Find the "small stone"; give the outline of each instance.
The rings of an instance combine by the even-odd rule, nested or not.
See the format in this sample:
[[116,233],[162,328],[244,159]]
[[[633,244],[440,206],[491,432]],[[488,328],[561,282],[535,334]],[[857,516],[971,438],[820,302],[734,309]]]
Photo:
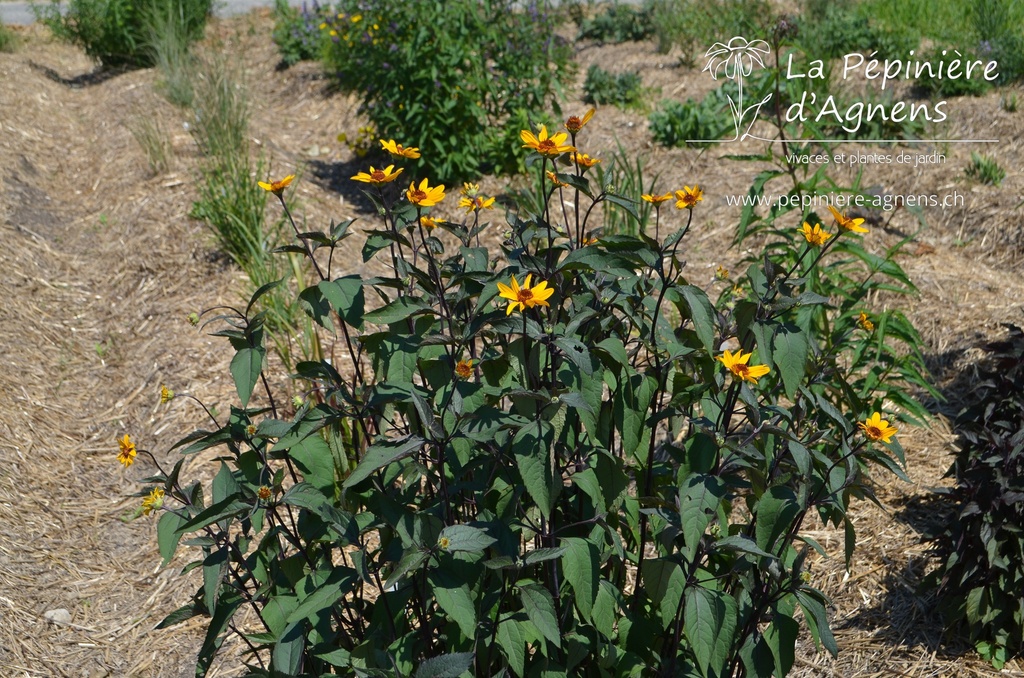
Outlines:
[[59,609],[50,610],[44,613],[44,618],[53,623],[58,624],[67,625],[71,623],[72,617],[69,611],[60,607]]

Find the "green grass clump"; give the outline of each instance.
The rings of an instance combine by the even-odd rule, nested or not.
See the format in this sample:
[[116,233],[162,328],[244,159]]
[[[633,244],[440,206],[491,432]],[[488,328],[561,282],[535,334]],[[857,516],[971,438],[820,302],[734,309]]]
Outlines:
[[19,41],[17,34],[7,26],[0,22],[0,52],[9,53],[15,51]]
[[967,176],[983,184],[994,186],[999,186],[1007,174],[994,158],[976,153],[972,151],[971,158],[971,162],[967,167],[965,172]]
[[642,81],[641,76],[635,72],[628,72],[613,74],[595,64],[589,67],[584,84],[584,102],[600,105],[610,104],[624,109],[633,108],[642,108],[644,104]]
[[698,147],[708,147],[712,141],[724,138],[735,131],[734,122],[725,98],[716,94],[722,90],[716,90],[698,102],[691,98],[685,102],[673,101],[665,101],[649,116],[650,128],[654,140],[664,146],[673,147],[687,146]]
[[578,39],[588,39],[611,43],[619,43],[644,40],[654,34],[656,29],[654,18],[653,3],[649,2],[640,7],[615,3],[608,6],[594,16],[579,18]]

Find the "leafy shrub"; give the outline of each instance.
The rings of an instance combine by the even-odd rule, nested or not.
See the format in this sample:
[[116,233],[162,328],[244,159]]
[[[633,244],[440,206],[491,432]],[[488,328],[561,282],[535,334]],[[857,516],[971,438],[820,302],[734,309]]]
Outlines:
[[809,53],[814,53],[814,58],[831,59],[841,58],[852,50],[868,53],[877,52],[874,58],[905,58],[910,51],[916,49],[920,40],[917,33],[901,25],[885,27],[876,26],[867,15],[858,11],[858,7],[848,2],[833,3],[824,0],[805,4],[799,27],[799,35],[806,43]]
[[1005,171],[994,158],[976,153],[972,151],[971,158],[971,162],[965,170],[967,176],[983,184],[995,186],[999,186],[1006,175]]
[[652,3],[647,3],[642,7],[613,3],[594,16],[581,19],[577,39],[589,39],[603,42],[618,43],[643,40],[653,35],[655,30],[653,8]]
[[652,0],[653,22],[660,52],[667,53],[674,46],[681,47],[683,63],[692,64],[697,53],[703,54],[714,42],[737,35],[751,35],[762,32],[763,22],[772,15],[771,5],[765,0]]
[[973,96],[981,96],[987,93],[991,88],[992,84],[983,77],[981,69],[974,69],[970,78],[964,77],[964,73],[958,78],[938,77],[942,71],[941,63],[946,64],[953,58],[958,58],[965,62],[979,60],[978,56],[967,50],[933,49],[922,54],[920,60],[931,64],[931,71],[936,77],[928,77],[928,72],[922,73],[922,77],[917,78],[916,85],[924,95],[934,97]]
[[711,141],[723,138],[734,131],[734,124],[726,98],[718,94],[721,90],[715,90],[699,102],[689,99],[684,103],[676,101],[664,101],[649,117],[650,127],[654,140],[665,146],[676,147],[687,145],[697,147],[707,147]]
[[630,108],[643,107],[643,98],[642,79],[637,72],[628,72],[613,74],[594,64],[589,67],[584,84],[584,102],[601,105],[609,104],[624,108]]
[[[245,309],[211,310],[209,320],[231,342],[238,406],[173,446],[187,456],[216,448],[223,463],[210,489],[181,477],[183,459],[151,476],[144,506],[161,513],[157,529],[161,555],[169,561],[187,534],[204,577],[192,600],[161,624],[210,615],[196,676],[205,676],[239,609],[256,612],[261,626],[246,633],[252,675],[483,676],[586,675],[783,676],[791,669],[802,618],[816,642],[835,654],[824,595],[813,586],[806,555],[822,548],[800,529],[818,519],[845,528],[848,565],[856,537],[845,511],[855,497],[873,497],[869,471],[902,472],[900,443],[880,414],[881,402],[914,403],[904,390],[913,371],[913,329],[894,311],[876,315],[871,330],[857,314],[878,290],[906,291],[908,282],[892,251],[873,255],[859,237],[841,228],[815,245],[794,236],[799,218],[774,232],[765,255],[715,301],[683,275],[687,235],[705,222],[700,188],[680,186],[674,207],[661,195],[653,209],[686,209],[685,226],[656,240],[645,233],[592,238],[595,208],[621,209],[633,219],[638,199],[592,183],[585,166],[556,163],[559,145],[581,146],[583,120],[570,118],[571,136],[516,129],[513,134],[540,151],[527,160],[539,181],[540,199],[508,210],[509,235],[498,252],[473,243],[478,218],[494,203],[467,185],[463,199],[474,213],[468,224],[435,222],[429,208],[446,197],[432,178],[400,167],[416,191],[373,172],[357,174],[380,211],[381,225],[367,232],[360,262],[343,263],[352,221],[304,234],[293,247],[309,254],[318,276],[298,297],[328,339],[325,354],[349,359],[308,361],[295,367],[309,387],[290,403],[275,396],[263,362],[267,328],[258,289]],[[375,258],[385,259],[378,278],[351,272]],[[567,190],[579,209],[560,211]]]
[[285,0],[275,0],[274,11],[275,23],[271,38],[277,46],[283,63],[290,66],[304,60],[316,60],[321,58],[326,42],[327,37],[320,26],[334,15],[330,5],[321,5],[315,0],[309,5],[304,1],[300,9],[292,6]]
[[18,42],[18,37],[16,33],[0,21],[0,52],[12,52],[16,49]]
[[185,40],[189,43],[201,38],[214,0],[77,0],[76,0],[70,0],[62,5],[56,3],[36,9],[39,20],[48,26],[57,37],[80,47],[90,56],[98,60],[105,67],[145,67],[155,64],[155,56],[150,45],[149,26],[154,15],[171,15],[179,18]]
[[972,394],[977,401],[963,410],[954,422],[958,435],[956,458],[947,475],[955,479],[955,487],[947,492],[955,502],[955,513],[938,538],[938,547],[944,554],[944,563],[925,584],[938,590],[940,605],[952,627],[967,636],[981,655],[999,669],[1009,657],[1023,650],[1024,614],[1019,603],[1024,597],[1024,535],[1020,532],[1024,519],[1024,449],[1020,443],[1024,435],[1024,331],[1013,325],[1005,325],[1009,331],[1008,339],[987,345],[988,356],[972,381]]
[[514,172],[523,158],[496,132],[512,117],[544,108],[572,73],[571,47],[551,33],[552,14],[544,2],[529,2],[524,10],[516,0],[453,0],[446,2],[419,0],[397,3],[380,0],[345,0],[337,6],[338,14],[325,28],[330,38],[324,65],[335,76],[340,87],[361,94],[362,108],[384,138],[401,138],[424,150],[422,159],[412,166],[448,182],[477,177],[481,172]]

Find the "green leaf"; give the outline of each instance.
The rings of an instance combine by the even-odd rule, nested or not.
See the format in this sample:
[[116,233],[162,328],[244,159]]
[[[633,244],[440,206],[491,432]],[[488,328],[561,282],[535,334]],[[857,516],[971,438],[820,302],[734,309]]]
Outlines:
[[811,628],[816,646],[821,645],[835,658],[838,653],[838,648],[828,623],[827,612],[823,602],[806,590],[797,590],[795,594]]
[[326,441],[319,435],[311,435],[290,447],[289,454],[302,474],[304,481],[315,487],[322,492],[324,496],[333,497],[335,481],[335,470],[332,452]]
[[644,560],[642,574],[648,595],[653,603],[658,605],[663,626],[666,630],[675,620],[686,585],[686,577],[678,563],[662,558]]
[[651,429],[647,424],[648,412],[657,384],[653,378],[640,374],[632,374],[627,382],[625,379],[616,394],[614,405],[615,420],[621,432],[622,452],[626,458],[634,456],[651,434]]
[[734,599],[723,592],[706,589],[696,585],[686,590],[684,606],[684,630],[692,648],[702,675],[721,675],[729,656],[737,621],[737,607]]
[[573,600],[578,608],[585,622],[591,622],[593,607],[596,600],[599,577],[599,551],[596,545],[585,539],[577,537],[560,539],[561,543],[566,549],[562,557],[562,564],[566,579],[572,587],[574,593]]
[[524,556],[524,565],[531,565],[559,558],[564,554],[566,549],[563,545],[555,548],[540,548],[529,552]]
[[530,621],[543,637],[557,647],[561,647],[561,636],[558,626],[553,600],[548,590],[538,584],[528,584],[519,587],[523,607]]
[[384,440],[369,447],[357,466],[343,483],[344,488],[350,488],[368,477],[374,472],[410,455],[423,445],[424,441],[420,436],[410,436],[400,440]]
[[330,281],[321,281],[318,286],[320,291],[344,322],[351,326],[361,330],[364,324],[365,299],[361,275],[350,275]]
[[193,617],[205,614],[201,606],[194,603],[190,603],[177,609],[165,617],[155,628],[160,629],[167,628],[187,620]]
[[238,349],[230,364],[230,369],[242,407],[246,407],[259,378],[266,352],[263,347],[247,347]]
[[380,308],[365,314],[364,319],[367,322],[383,325],[403,320],[415,314],[431,310],[424,300],[406,296],[398,299]]
[[699,288],[689,285],[685,285],[677,289],[685,300],[690,312],[690,316],[695,331],[708,354],[714,354],[715,344],[716,313],[713,306],[704,291]]
[[259,299],[268,292],[275,288],[283,283],[285,279],[283,277],[282,279],[266,283],[261,286],[253,293],[247,306],[244,314],[247,318],[251,310]]
[[319,287],[310,286],[303,290],[299,295],[299,303],[303,310],[318,324],[326,329],[333,329],[333,324],[331,321],[331,307]]
[[795,660],[795,647],[798,639],[799,625],[792,615],[794,608],[793,597],[787,596],[772,605],[772,620],[764,634],[764,639],[772,654],[775,666],[778,667],[778,675],[787,675]]
[[213,504],[179,526],[177,532],[181,534],[200,529],[226,518],[249,512],[253,506],[232,496],[220,502]]
[[552,453],[553,429],[551,423],[541,420],[534,420],[519,429],[513,439],[512,448],[525,488],[536,503],[545,519],[550,517],[561,483],[554,476]]
[[439,540],[444,539],[448,540],[447,550],[453,552],[457,551],[474,552],[482,552],[498,540],[488,535],[483,529],[467,525],[452,525],[443,529],[439,536]]
[[358,579],[358,575],[354,569],[341,566],[333,566],[329,576],[306,597],[300,599],[299,605],[286,617],[285,622],[291,624],[311,618],[324,610],[330,609],[347,594]]
[[799,507],[795,494],[790,488],[782,486],[774,486],[765,493],[758,502],[755,510],[756,522],[756,541],[759,548],[774,553],[774,546],[777,539],[787,533],[793,521],[799,512]]
[[621,616],[617,599],[618,589],[608,581],[602,579],[599,583],[598,591],[592,611],[592,622],[597,630],[609,639],[614,636],[616,620]]
[[428,579],[431,585],[435,600],[444,612],[457,623],[464,636],[468,639],[473,639],[477,631],[477,618],[473,600],[467,585],[456,583],[452,576],[437,570],[432,570],[428,575]]
[[211,552],[204,560],[202,565],[203,573],[203,582],[204,600],[211,615],[215,612],[221,587],[228,564],[228,550],[226,545]]
[[442,655],[426,659],[420,664],[414,675],[415,678],[457,678],[463,673],[469,670],[473,663],[474,653],[469,652]]
[[689,476],[680,490],[679,513],[684,540],[682,552],[687,561],[693,562],[699,543],[725,492],[720,480],[715,476],[700,474]]
[[165,511],[160,518],[157,529],[157,534],[159,551],[163,559],[162,565],[166,566],[172,559],[183,533],[179,530],[187,521],[187,519],[171,511]]
[[807,335],[799,328],[791,323],[778,327],[772,341],[772,358],[779,371],[788,398],[793,399],[804,377],[809,348]]
[[222,599],[215,612],[210,620],[203,643],[199,651],[195,673],[196,678],[204,678],[207,674],[215,656],[225,637],[227,628],[235,612],[244,602],[241,597],[233,593],[228,593]]
[[287,677],[298,676],[301,669],[305,646],[304,625],[301,621],[290,623],[272,650],[271,667],[275,676]]
[[526,638],[520,627],[521,622],[512,617],[507,617],[499,623],[496,635],[497,642],[508,661],[510,667],[515,675],[521,678],[525,675],[525,664],[527,652],[526,643]]

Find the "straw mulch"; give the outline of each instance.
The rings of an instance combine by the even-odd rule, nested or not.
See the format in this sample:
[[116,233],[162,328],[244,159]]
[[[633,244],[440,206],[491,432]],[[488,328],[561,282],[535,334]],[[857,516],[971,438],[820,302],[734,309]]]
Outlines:
[[[138,503],[136,480],[152,471],[144,456],[126,472],[116,463],[116,439],[126,433],[163,461],[174,460],[168,445],[201,423],[199,411],[183,399],[159,406],[160,384],[226,408],[233,400],[225,342],[193,330],[184,319],[190,311],[240,300],[245,280],[216,253],[204,227],[188,217],[198,154],[183,124],[188,118],[155,94],[153,71],[138,71],[107,78],[80,78],[93,68],[79,51],[52,42],[41,28],[32,27],[20,52],[0,55],[0,243],[0,361],[0,674],[7,676],[189,676],[203,630],[198,620],[167,630],[153,630],[163,615],[186,602],[196,582],[177,573],[185,558],[161,569],[151,518],[125,524],[117,518]],[[973,185],[962,176],[970,148],[945,147],[946,163],[918,170],[893,165],[870,168],[865,180],[890,193],[961,191],[968,201],[963,208],[924,210],[930,227],[917,235],[902,262],[922,292],[906,309],[925,337],[931,366],[947,396],[931,430],[901,429],[912,485],[878,476],[881,508],[865,502],[853,507],[859,547],[851,573],[842,564],[842,536],[812,524],[807,528],[835,557],[814,562],[814,581],[831,596],[840,658],[818,654],[807,637],[798,652],[795,676],[989,676],[994,671],[961,644],[943,642],[942,625],[915,584],[935,563],[919,535],[942,514],[927,488],[942,484],[954,435],[948,423],[968,394],[977,345],[999,334],[1001,322],[1020,322],[1023,287],[1020,234],[1024,116],[999,110],[997,93],[983,98],[951,102],[949,137],[983,134],[1005,139],[997,154],[1008,175],[1000,189]],[[331,94],[315,64],[277,72],[268,14],[261,13],[212,24],[207,45],[233,56],[245,70],[253,101],[252,141],[273,163],[275,177],[299,169],[298,200],[311,228],[357,215],[372,221],[348,179],[360,163],[335,138],[342,131],[353,137],[361,121],[350,98]],[[727,149],[669,150],[652,146],[644,115],[603,108],[587,128],[585,152],[609,156],[617,140],[630,152],[643,151],[662,191],[698,183],[707,191],[691,240],[687,273],[693,283],[710,287],[716,264],[733,265],[743,253],[727,250],[736,216],[716,192],[744,191],[759,168],[720,159]],[[580,49],[580,80],[591,62],[615,71],[635,67],[662,96],[684,99],[710,87],[699,71],[679,69],[675,55],[659,56],[650,43]],[[142,150],[127,128],[140,115],[160,122],[175,153],[170,171],[151,177]],[[917,229],[913,218],[902,212],[875,224],[867,242],[878,251]],[[239,674],[238,649],[230,643],[215,676]],[[201,454],[185,470],[188,477],[211,475],[217,467]],[[568,114],[586,111],[578,86],[565,106]],[[50,623],[43,614],[60,608],[70,612],[71,623]],[[490,177],[481,182],[485,192],[502,193],[507,183]],[[1021,665],[1012,662],[1003,675],[1024,675]],[[344,264],[358,271],[357,257]]]

